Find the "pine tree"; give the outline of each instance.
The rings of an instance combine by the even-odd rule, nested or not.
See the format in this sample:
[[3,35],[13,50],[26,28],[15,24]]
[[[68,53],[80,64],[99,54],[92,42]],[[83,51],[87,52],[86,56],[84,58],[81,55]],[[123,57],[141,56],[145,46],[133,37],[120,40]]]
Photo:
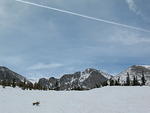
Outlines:
[[33,88],[33,84],[31,83],[27,83],[26,85],[27,89],[32,90]]
[[133,81],[133,86],[137,86],[141,84],[138,82],[137,76],[134,76]]
[[2,85],[4,89],[6,86],[6,80],[2,80]]
[[16,87],[16,83],[15,79],[13,79],[12,86],[14,89]]
[[142,78],[141,76],[142,85],[145,85],[146,81],[145,79],[144,72],[142,72]]
[[110,78],[109,82],[110,80],[110,86],[114,86],[115,84],[114,80],[111,78]]
[[133,86],[137,85],[136,84],[136,79],[134,75],[133,80]]
[[24,83],[22,82],[18,82],[17,85],[18,87],[23,88]]
[[130,86],[130,79],[128,71],[127,73],[126,84],[124,85],[129,86]]
[[33,86],[33,89],[38,89],[38,84],[35,82]]
[[100,88],[102,86],[100,82],[99,84],[96,84],[96,88]]
[[102,86],[108,86],[108,81],[106,81],[102,83]]
[[119,86],[119,84],[117,80],[115,80],[114,83],[115,86]]
[[27,87],[26,86],[26,81],[25,78],[23,84],[22,88],[24,91]]

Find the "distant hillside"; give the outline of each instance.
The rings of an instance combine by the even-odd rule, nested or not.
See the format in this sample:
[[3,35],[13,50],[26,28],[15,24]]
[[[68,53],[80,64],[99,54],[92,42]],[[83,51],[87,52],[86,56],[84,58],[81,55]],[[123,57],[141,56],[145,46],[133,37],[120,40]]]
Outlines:
[[25,77],[21,75],[16,73],[17,72],[14,72],[7,68],[2,66],[0,66],[0,81],[2,82],[3,81],[10,82],[15,81],[17,83],[26,81],[27,82],[31,82],[25,78]]

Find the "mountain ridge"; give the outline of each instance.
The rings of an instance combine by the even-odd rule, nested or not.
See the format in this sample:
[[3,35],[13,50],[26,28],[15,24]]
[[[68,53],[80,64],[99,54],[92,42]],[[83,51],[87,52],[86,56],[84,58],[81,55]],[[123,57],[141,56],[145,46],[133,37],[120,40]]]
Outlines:
[[115,76],[112,75],[104,72],[103,71],[92,68],[88,68],[83,71],[79,71],[71,74],[65,74],[63,75],[59,78],[52,77],[46,78],[39,78],[39,80],[33,83],[33,82],[21,75],[13,71],[12,71],[6,67],[2,66],[0,66],[0,82],[4,80],[7,81],[11,82],[14,80],[17,82],[24,82],[24,80],[29,83],[38,84],[41,89],[60,90],[87,90],[99,87],[101,87],[103,84],[108,85],[110,84],[110,80],[118,81],[121,85],[124,85],[128,76],[129,76],[130,79],[132,83],[134,81],[132,80],[136,77],[138,82],[141,84],[141,79],[144,74],[146,80],[146,84],[144,85],[150,85],[150,65],[132,65]]
[[47,88],[53,89],[58,88],[60,90],[67,90],[84,89],[86,90],[95,88],[103,84],[103,82],[107,81],[109,77],[110,79],[112,75],[107,74],[101,71],[91,68],[88,68],[86,69],[85,70],[81,72],[79,71],[72,74],[65,74],[61,77],[58,79],[57,79],[53,77],[52,79],[52,76],[49,80],[47,79],[41,78],[38,83],[42,86],[46,87]]
[[31,82],[25,77],[13,71],[6,67],[2,66],[0,66],[0,81],[4,81],[3,80],[11,82],[15,80],[16,83],[23,82],[25,81],[29,83]]

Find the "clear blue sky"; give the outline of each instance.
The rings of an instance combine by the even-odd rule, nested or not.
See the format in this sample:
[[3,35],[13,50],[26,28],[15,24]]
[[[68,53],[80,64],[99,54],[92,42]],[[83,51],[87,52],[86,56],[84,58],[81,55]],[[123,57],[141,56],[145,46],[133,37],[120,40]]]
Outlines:
[[[150,64],[150,33],[143,32],[125,28],[120,27],[109,24],[89,20],[79,17],[33,6],[31,6],[19,3],[14,0],[0,0],[0,65],[8,67],[13,70],[27,77],[56,76],[60,76],[65,73],[72,73],[76,71],[80,71],[90,67],[103,70],[106,72],[114,74],[118,73],[124,69],[131,65],[138,64]],[[28,0],[28,1],[71,11],[83,14],[116,22],[146,29],[150,31],[150,0]]]

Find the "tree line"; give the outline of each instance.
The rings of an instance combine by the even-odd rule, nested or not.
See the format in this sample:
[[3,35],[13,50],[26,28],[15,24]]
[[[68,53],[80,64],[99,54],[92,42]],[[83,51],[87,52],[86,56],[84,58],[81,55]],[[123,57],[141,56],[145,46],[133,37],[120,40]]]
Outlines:
[[34,83],[28,82],[24,79],[23,81],[19,81],[19,82],[14,79],[12,81],[8,80],[0,80],[0,85],[4,88],[8,86],[11,87],[16,88],[14,87],[18,87],[24,90],[34,90],[32,89],[37,90],[47,90],[47,88],[41,86],[37,83],[36,82]]
[[[120,79],[119,77],[116,81],[115,79],[111,78],[108,80],[102,83],[97,84],[96,83],[95,88],[98,88],[106,86],[140,86],[145,85],[146,81],[144,74],[144,72],[142,72],[141,80],[138,80],[137,76],[133,76],[132,80],[131,81],[130,75],[127,71],[126,81],[125,79],[124,83],[122,83],[121,84]],[[53,89],[47,88],[49,87],[42,86],[38,83],[37,82],[33,83],[29,82],[24,79],[24,80],[19,82],[14,79],[12,81],[8,80],[0,80],[0,85],[2,85],[4,89],[7,85],[8,86],[15,88],[16,86],[24,90],[59,90],[59,86],[57,82],[56,84],[56,87]],[[72,88],[71,90],[85,90],[85,88],[84,88],[80,86],[81,87],[77,86],[79,87]]]
[[102,86],[141,86],[145,85],[146,81],[144,74],[144,72],[142,72],[142,75],[140,80],[138,80],[137,76],[133,76],[132,80],[131,81],[130,75],[127,71],[126,81],[125,79],[124,83],[122,83],[120,82],[120,78],[119,78],[116,80],[112,78],[111,78],[107,81],[102,84]]

